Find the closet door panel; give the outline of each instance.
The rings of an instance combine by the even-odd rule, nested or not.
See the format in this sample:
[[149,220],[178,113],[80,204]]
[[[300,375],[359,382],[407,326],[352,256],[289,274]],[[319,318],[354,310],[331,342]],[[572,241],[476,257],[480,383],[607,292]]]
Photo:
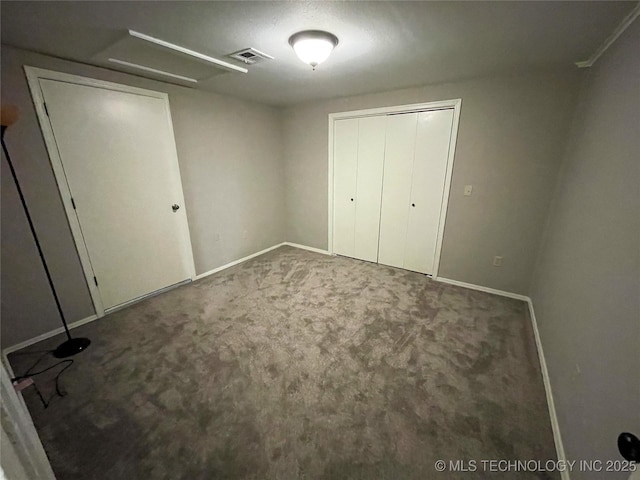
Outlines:
[[386,116],[381,116],[361,118],[359,122],[357,181],[355,224],[355,258],[373,262],[377,262],[381,200],[385,139],[385,132]]
[[378,262],[387,265],[404,268],[404,254],[410,203],[411,178],[414,159],[416,130],[418,113],[411,114],[389,115],[386,120],[386,137],[383,184]]
[[411,204],[406,235],[404,268],[422,273],[431,274],[433,269],[440,213],[444,190],[450,138],[453,118],[453,110],[439,110],[419,113],[418,117],[411,191]]
[[354,257],[355,209],[358,147],[358,119],[337,120],[334,125],[334,221],[333,244],[334,253]]

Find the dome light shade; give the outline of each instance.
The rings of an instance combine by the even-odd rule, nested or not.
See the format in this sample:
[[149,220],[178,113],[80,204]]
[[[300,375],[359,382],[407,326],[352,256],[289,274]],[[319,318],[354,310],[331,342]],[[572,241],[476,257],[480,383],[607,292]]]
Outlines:
[[289,38],[289,43],[293,48],[298,57],[305,63],[309,64],[314,69],[328,58],[334,48],[338,43],[338,38],[334,35],[328,32],[315,30],[300,31]]

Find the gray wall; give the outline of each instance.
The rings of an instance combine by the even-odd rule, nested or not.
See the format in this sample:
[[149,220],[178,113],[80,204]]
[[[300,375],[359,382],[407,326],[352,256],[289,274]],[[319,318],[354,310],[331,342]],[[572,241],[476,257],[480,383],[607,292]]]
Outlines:
[[[280,111],[271,107],[66,61],[8,47],[2,45],[2,103],[18,105],[21,111],[20,120],[6,131],[5,139],[18,174],[65,312],[70,322],[93,315],[93,308],[52,172],[22,68],[24,64],[165,92],[169,95],[197,274],[202,273],[285,240],[284,175],[282,156],[282,129]],[[2,168],[2,311],[1,344],[4,348],[59,327],[60,323],[4,158]]]
[[[567,73],[484,79],[324,101],[295,106],[284,110],[284,151],[286,166],[287,216],[287,241],[327,249],[328,208],[327,204],[328,113],[458,98],[462,98],[462,109],[447,220],[439,276],[527,295],[540,238],[577,96],[581,75],[574,69]],[[473,184],[473,196],[464,198],[463,189],[466,184]],[[501,268],[491,266],[495,255],[505,257]]]
[[[616,436],[623,431],[640,432],[640,55],[640,22],[636,21],[589,72],[576,115],[533,281],[531,291],[567,456],[571,459],[621,459],[616,448]],[[603,474],[572,473],[572,479],[601,479]],[[626,479],[628,474],[610,474],[605,477]]]

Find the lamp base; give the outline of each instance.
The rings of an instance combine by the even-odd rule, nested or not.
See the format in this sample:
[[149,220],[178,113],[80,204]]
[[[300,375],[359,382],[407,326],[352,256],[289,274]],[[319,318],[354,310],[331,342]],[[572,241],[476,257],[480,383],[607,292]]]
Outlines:
[[84,350],[90,345],[91,341],[87,338],[81,338],[73,338],[66,341],[58,346],[53,352],[53,356],[57,358],[63,358],[67,357],[72,356]]

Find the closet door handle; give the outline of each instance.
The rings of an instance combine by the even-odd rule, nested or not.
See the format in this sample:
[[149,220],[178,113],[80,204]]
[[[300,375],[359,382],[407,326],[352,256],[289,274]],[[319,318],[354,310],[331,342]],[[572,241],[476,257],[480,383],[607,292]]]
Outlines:
[[175,204],[173,204],[172,207],[173,212],[176,212],[180,207],[179,205]]
[[350,198],[350,201],[353,202],[354,200],[354,198]]
[[415,203],[412,203],[411,206],[414,207],[415,207]]

